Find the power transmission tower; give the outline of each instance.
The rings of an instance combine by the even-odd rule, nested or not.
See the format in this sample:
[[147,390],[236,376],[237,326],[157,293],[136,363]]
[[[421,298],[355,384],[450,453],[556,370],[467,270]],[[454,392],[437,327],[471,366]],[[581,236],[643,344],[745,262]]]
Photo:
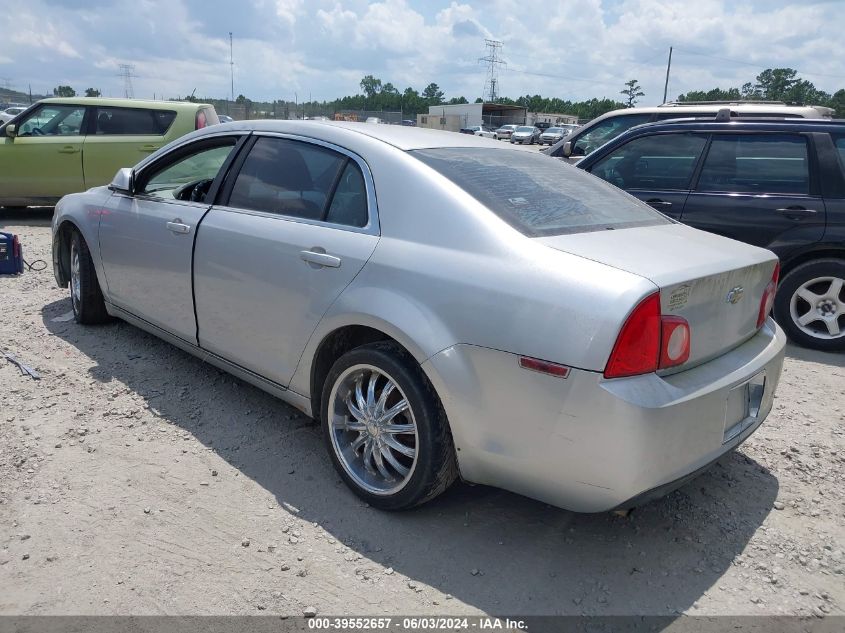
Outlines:
[[124,95],[126,99],[134,98],[134,91],[132,81],[132,77],[137,77],[134,73],[134,65],[128,64],[118,64],[121,71],[120,76],[122,76],[124,81]]
[[485,45],[487,49],[487,55],[477,60],[480,62],[485,62],[489,64],[483,92],[484,98],[490,103],[495,102],[499,94],[499,87],[498,74],[499,66],[507,65],[500,57],[500,52],[502,48],[502,42],[500,41],[485,39]]

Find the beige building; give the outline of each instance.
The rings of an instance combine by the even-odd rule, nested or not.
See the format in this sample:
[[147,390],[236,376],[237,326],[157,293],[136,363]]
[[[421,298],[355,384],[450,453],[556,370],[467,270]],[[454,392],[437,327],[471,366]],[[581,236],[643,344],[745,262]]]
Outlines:
[[525,125],[528,110],[524,107],[491,103],[475,103],[473,104],[462,104],[430,106],[428,114],[421,114],[417,116],[417,123],[418,127],[456,131],[468,126],[487,125],[496,128],[502,125],[509,124]]

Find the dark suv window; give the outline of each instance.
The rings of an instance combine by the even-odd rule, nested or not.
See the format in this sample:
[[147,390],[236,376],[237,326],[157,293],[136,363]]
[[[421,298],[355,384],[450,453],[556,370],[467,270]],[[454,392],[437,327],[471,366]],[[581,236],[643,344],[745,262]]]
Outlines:
[[95,135],[153,135],[158,136],[165,135],[176,117],[176,111],[144,109],[138,108],[104,107],[98,107],[95,128]]
[[845,173],[845,135],[834,135],[833,138],[834,142],[839,158],[840,163],[840,167]]
[[809,194],[808,146],[805,139],[799,135],[779,134],[716,134],[713,139],[699,178],[697,191],[709,192]]
[[632,127],[648,122],[652,115],[647,113],[614,116],[606,119],[596,124],[589,129],[584,131],[574,143],[572,150],[572,155],[587,155],[602,145],[625,132]]
[[257,140],[246,158],[236,179],[227,206],[268,212],[305,219],[326,221],[351,226],[362,227],[367,224],[366,190],[363,177],[357,164],[342,154],[320,146],[286,139],[264,137]]
[[688,190],[693,172],[706,143],[706,136],[690,134],[658,134],[634,139],[610,153],[591,168],[593,174],[623,189],[674,190]]

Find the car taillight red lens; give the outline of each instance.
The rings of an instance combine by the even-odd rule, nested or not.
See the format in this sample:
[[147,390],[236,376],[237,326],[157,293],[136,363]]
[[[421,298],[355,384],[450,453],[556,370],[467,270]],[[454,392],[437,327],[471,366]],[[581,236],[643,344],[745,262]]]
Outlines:
[[756,327],[759,329],[765,322],[772,309],[776,293],[779,278],[780,266],[778,261],[775,266],[772,277],[765,289],[761,300]]
[[205,113],[203,110],[199,110],[196,116],[196,128],[197,130],[205,128],[207,125],[207,118]]
[[637,375],[657,370],[660,350],[660,294],[656,292],[644,299],[635,307],[620,331],[604,372],[605,378],[613,378]]
[[616,378],[643,374],[683,364],[690,358],[691,332],[689,324],[684,318],[676,316],[661,316],[660,293],[656,292],[642,300],[632,312],[623,326],[618,337],[604,372],[605,378]]
[[570,367],[530,357],[519,357],[519,363],[522,368],[547,374],[561,378],[567,378],[570,372]]

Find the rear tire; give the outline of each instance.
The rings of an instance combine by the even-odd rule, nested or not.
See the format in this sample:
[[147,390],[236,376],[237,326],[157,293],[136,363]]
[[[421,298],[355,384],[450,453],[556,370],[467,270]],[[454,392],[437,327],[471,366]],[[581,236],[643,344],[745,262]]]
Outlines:
[[342,356],[334,363],[324,383],[321,404],[321,422],[325,444],[336,470],[353,492],[372,506],[385,510],[402,510],[424,503],[446,490],[458,476],[453,444],[445,412],[436,393],[417,362],[394,342],[378,342],[353,349]]
[[99,324],[107,322],[110,318],[106,310],[103,296],[99,284],[90,252],[84,239],[78,231],[73,231],[71,239],[70,256],[70,287],[72,304],[75,320],[81,324]]
[[774,317],[791,340],[805,347],[825,351],[845,351],[845,259],[820,259],[804,263],[791,270],[781,281],[774,303]]

